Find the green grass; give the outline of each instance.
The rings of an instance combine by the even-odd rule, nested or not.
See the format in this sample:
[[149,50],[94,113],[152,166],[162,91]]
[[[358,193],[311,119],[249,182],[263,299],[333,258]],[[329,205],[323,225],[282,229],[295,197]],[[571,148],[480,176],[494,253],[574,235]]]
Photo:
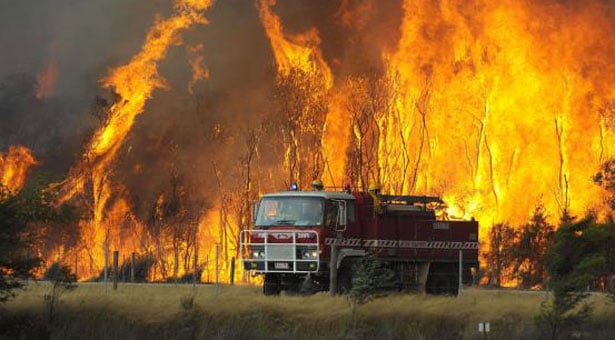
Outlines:
[[[259,286],[221,286],[217,292],[213,285],[199,286],[194,290],[191,285],[120,285],[116,292],[110,286],[107,296],[101,284],[80,284],[79,288],[62,296],[53,323],[48,324],[44,298],[50,287],[47,283],[30,283],[27,289],[5,305],[4,318],[10,326],[5,332],[6,336],[66,338],[138,339],[143,338],[170,339],[289,339],[481,339],[477,329],[478,322],[487,321],[491,323],[490,339],[525,339],[542,338],[545,330],[534,321],[541,304],[548,296],[543,292],[472,289],[466,290],[461,298],[418,295],[392,295],[358,306],[352,306],[345,297],[324,295],[263,297]],[[569,335],[589,336],[593,339],[615,337],[615,308],[603,294],[595,294],[590,298],[595,308],[591,321],[568,331]]]

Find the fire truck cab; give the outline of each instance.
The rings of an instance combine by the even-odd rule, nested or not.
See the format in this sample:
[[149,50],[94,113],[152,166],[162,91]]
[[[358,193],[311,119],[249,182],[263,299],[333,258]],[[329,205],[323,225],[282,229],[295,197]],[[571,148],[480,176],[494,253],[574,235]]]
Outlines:
[[430,293],[456,293],[461,279],[464,285],[473,281],[472,268],[478,269],[478,223],[474,221],[447,221],[437,220],[434,211],[427,206],[433,203],[443,203],[438,197],[418,196],[396,196],[382,195],[377,191],[362,192],[336,191],[290,191],[264,194],[255,209],[254,228],[240,232],[241,257],[245,271],[264,276],[263,291],[265,295],[275,295],[282,291],[293,292],[314,292],[332,289],[344,293],[351,289],[360,261],[379,261],[388,267],[395,277],[392,281],[382,284],[400,290],[411,290]]

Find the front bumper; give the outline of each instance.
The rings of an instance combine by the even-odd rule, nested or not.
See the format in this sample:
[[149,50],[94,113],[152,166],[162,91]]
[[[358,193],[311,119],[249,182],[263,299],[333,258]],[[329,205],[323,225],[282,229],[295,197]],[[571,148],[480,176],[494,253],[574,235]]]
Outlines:
[[319,268],[319,262],[310,260],[304,261],[270,261],[247,259],[243,259],[244,270],[259,273],[275,272],[276,273],[300,273],[317,272]]

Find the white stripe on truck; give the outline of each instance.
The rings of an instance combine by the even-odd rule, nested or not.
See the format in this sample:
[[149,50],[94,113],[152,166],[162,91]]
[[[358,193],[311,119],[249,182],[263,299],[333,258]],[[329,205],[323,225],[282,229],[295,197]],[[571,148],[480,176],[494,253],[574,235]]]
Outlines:
[[478,242],[452,241],[425,241],[403,240],[386,240],[368,239],[364,240],[358,239],[351,239],[345,238],[341,239],[331,238],[325,238],[325,245],[350,246],[356,246],[380,248],[399,248],[422,249],[464,249],[473,250],[478,249]]

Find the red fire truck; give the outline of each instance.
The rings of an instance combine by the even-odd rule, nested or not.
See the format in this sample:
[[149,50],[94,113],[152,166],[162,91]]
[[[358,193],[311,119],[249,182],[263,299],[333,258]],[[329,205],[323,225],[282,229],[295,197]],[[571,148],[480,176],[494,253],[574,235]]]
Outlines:
[[242,231],[240,235],[241,255],[244,269],[251,273],[264,275],[263,291],[265,295],[275,295],[284,290],[290,292],[331,290],[343,293],[351,289],[359,267],[367,261],[377,261],[385,266],[393,278],[381,284],[401,290],[412,290],[434,294],[456,294],[460,286],[472,282],[473,274],[478,267],[478,223],[474,221],[459,221],[439,220],[430,206],[443,203],[439,198],[426,196],[396,196],[380,194],[377,187],[367,192],[333,191],[318,190],[310,191],[290,191],[267,194],[261,197],[259,204],[255,208],[254,229]]

